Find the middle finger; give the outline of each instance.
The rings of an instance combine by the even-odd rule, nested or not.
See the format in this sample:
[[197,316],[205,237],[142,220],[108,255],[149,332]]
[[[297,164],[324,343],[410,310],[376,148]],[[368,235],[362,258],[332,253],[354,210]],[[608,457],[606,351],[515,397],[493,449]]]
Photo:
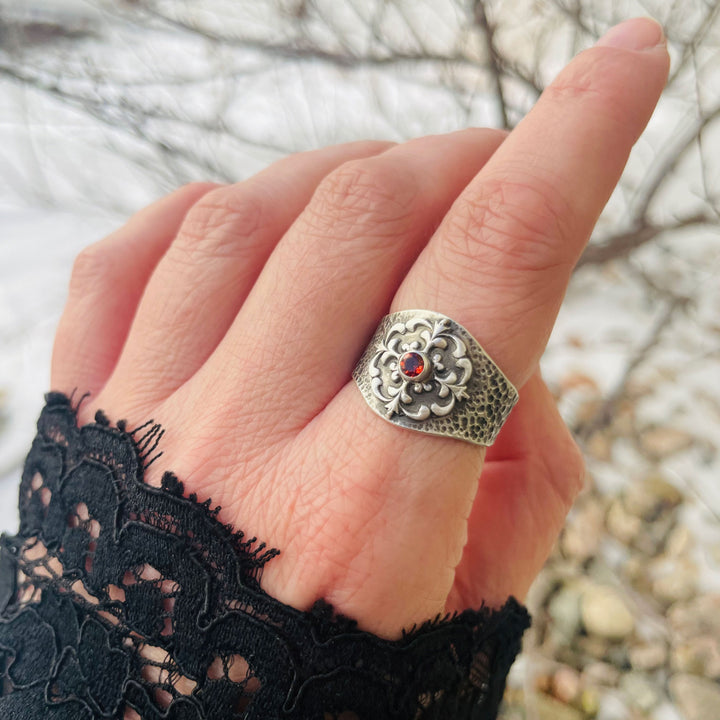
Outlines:
[[[267,407],[267,426],[280,427],[290,436],[321,410],[346,382],[361,347],[377,318],[386,311],[398,284],[462,188],[476,174],[505,137],[501,131],[472,129],[441,136],[427,137],[405,143],[376,156],[346,163],[323,180],[307,207],[274,250],[225,338],[185,392],[199,394],[190,398],[191,405],[201,407],[205,387],[215,378],[223,376],[223,407],[236,409],[240,426],[248,406]],[[188,401],[184,392],[178,402]]]

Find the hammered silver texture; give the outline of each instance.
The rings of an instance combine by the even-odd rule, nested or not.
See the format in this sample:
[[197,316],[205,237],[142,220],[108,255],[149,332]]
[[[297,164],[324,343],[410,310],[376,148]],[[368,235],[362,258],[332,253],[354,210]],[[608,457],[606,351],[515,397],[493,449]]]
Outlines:
[[386,420],[403,427],[436,435],[447,436],[485,446],[491,446],[518,398],[517,390],[467,330],[446,316],[432,311],[414,309],[397,312],[384,317],[353,372],[353,377],[369,406]]

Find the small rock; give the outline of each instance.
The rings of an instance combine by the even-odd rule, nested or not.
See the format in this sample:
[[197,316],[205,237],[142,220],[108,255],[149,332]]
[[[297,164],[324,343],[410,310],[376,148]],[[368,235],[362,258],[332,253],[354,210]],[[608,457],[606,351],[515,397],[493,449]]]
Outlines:
[[646,521],[653,521],[659,518],[661,514],[678,506],[683,501],[683,497],[679,490],[658,474],[651,474],[638,483],[631,484],[627,489],[624,496],[624,505],[628,512]]
[[658,459],[662,459],[686,449],[690,448],[694,442],[694,438],[691,434],[676,428],[660,426],[648,429],[641,433],[640,438],[641,451],[646,455]]
[[628,580],[635,589],[641,592],[650,592],[650,581],[648,577],[648,558],[637,553],[633,553],[623,564],[621,570],[623,577]]
[[622,500],[616,499],[610,506],[606,518],[606,526],[609,533],[618,540],[626,545],[632,545],[637,537],[643,529],[643,523],[642,519],[628,512],[624,506]]
[[670,608],[667,615],[670,625],[675,633],[684,639],[702,635],[720,636],[720,594],[707,594],[698,596],[686,602],[677,603]]
[[584,591],[581,600],[581,618],[584,626],[588,633],[611,640],[620,640],[625,638],[633,632],[635,624],[633,616],[621,595],[614,588],[607,586],[595,586]]
[[635,645],[629,648],[629,660],[633,669],[646,671],[658,669],[667,663],[668,656],[668,651],[664,642],[660,641],[656,641]]
[[686,554],[691,550],[694,543],[694,539],[690,529],[683,525],[678,525],[669,532],[666,540],[665,551],[665,555],[670,558],[678,558]]
[[635,672],[630,672],[622,676],[620,683],[620,688],[625,694],[630,705],[638,709],[647,714],[658,705],[661,699],[661,695],[655,686],[648,677],[641,673]]
[[[574,642],[577,650],[586,655],[597,660],[608,661],[611,647],[611,642],[605,638],[594,635],[580,635],[575,638]],[[567,663],[572,661],[566,657],[564,660]]]
[[598,715],[604,720],[638,720],[636,711],[631,716],[627,705],[621,697],[619,693],[606,693],[601,697],[600,708]]
[[672,649],[671,658],[671,668],[676,672],[698,675],[716,680],[720,680],[720,637],[708,635],[696,637],[686,642],[679,644]]
[[666,513],[654,521],[644,523],[644,529],[635,539],[634,547],[645,555],[653,557],[659,555],[663,550],[666,544],[668,536],[675,525],[676,520],[673,513]]
[[599,548],[603,530],[604,510],[600,503],[588,501],[569,518],[560,539],[560,547],[564,556],[583,562],[589,558],[597,555]]
[[573,707],[566,705],[550,696],[539,694],[532,701],[528,701],[527,705],[534,708],[537,712],[536,717],[540,720],[583,720],[583,714],[578,710]]
[[698,580],[698,569],[694,562],[682,558],[668,563],[664,562],[653,569],[653,574],[659,573],[652,583],[652,592],[656,599],[667,606],[676,602],[690,599],[696,595]]
[[580,629],[581,621],[581,615],[580,606],[582,593],[577,585],[571,583],[560,589],[551,599],[548,606],[548,613],[552,622],[551,632],[559,637],[560,641],[570,642]]
[[554,572],[552,568],[546,565],[533,582],[526,598],[526,605],[529,611],[534,618],[539,618],[549,599],[556,591],[562,582],[561,578]]
[[596,689],[592,688],[586,688],[582,690],[578,705],[585,715],[589,717],[594,717],[598,714],[600,707],[600,696]]
[[536,691],[541,693],[548,694],[552,694],[552,687],[553,677],[550,675],[542,673],[543,674],[536,675],[534,679],[534,687]]
[[628,644],[627,642],[620,643],[614,642],[609,645],[609,646],[604,659],[616,667],[624,672],[629,667]]
[[670,693],[685,720],[720,720],[720,685],[706,679],[687,674],[677,674],[672,677],[669,682]]
[[599,431],[593,433],[584,445],[585,451],[593,458],[602,462],[609,462],[612,458],[613,440],[607,431]]
[[605,662],[594,661],[587,664],[584,669],[582,674],[583,684],[590,686],[613,687],[618,684],[621,674],[613,665]]
[[562,702],[566,704],[571,704],[575,699],[579,697],[581,688],[581,682],[579,673],[572,668],[566,666],[557,670],[553,676],[551,686],[551,691],[554,696]]

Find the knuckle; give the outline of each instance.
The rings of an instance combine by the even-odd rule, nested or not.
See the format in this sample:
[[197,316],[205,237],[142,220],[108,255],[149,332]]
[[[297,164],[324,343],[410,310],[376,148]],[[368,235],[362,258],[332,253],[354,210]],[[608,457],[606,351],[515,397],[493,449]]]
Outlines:
[[211,191],[202,197],[190,210],[184,220],[177,238],[173,244],[174,248],[186,254],[217,257],[228,256],[235,256],[245,247],[252,244],[253,239],[257,237],[267,225],[268,205],[267,193],[260,182],[245,182],[234,186],[224,187]]
[[376,158],[346,162],[323,179],[319,185],[307,210],[306,219],[316,233],[346,239],[366,236],[369,227],[375,228],[379,225],[390,232],[406,225],[412,213],[417,195],[417,187],[409,173],[404,173],[393,163]]
[[442,245],[452,264],[470,268],[474,271],[542,271],[571,263],[565,240],[569,234],[571,209],[548,183],[529,177],[525,180],[488,179],[474,195],[461,197],[448,220],[445,230],[445,241]]
[[85,247],[75,259],[72,268],[69,291],[71,296],[82,296],[90,293],[96,288],[104,287],[112,275],[115,264],[104,240]]

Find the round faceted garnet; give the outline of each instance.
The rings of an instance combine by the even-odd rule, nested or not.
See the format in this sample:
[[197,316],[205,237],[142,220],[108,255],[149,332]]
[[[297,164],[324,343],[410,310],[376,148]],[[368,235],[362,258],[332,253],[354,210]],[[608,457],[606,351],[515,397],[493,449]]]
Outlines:
[[404,376],[408,378],[415,379],[422,375],[425,369],[425,361],[422,355],[417,352],[410,351],[402,355],[399,362],[399,367]]

